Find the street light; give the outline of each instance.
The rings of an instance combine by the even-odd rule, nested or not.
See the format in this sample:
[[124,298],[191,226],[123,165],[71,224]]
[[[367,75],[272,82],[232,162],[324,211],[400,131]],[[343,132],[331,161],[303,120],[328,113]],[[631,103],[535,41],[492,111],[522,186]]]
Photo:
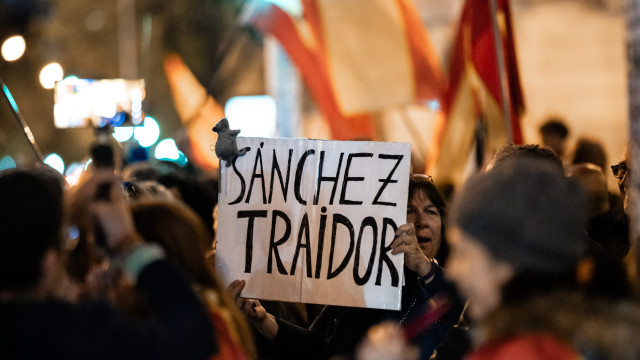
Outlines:
[[63,70],[60,64],[56,63],[55,61],[44,66],[40,72],[39,77],[40,82],[42,86],[46,89],[53,89],[57,81],[61,81],[63,77]]
[[10,37],[3,42],[1,49],[1,54],[5,61],[10,62],[18,60],[24,54],[26,47],[26,43],[23,37],[19,35],[14,36]]

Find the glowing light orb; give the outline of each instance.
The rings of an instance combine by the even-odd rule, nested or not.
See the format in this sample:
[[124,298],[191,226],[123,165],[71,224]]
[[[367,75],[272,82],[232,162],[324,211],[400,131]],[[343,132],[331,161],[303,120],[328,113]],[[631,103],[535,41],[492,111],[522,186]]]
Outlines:
[[0,160],[0,170],[5,170],[11,168],[16,168],[16,164],[14,159],[11,156],[7,155]]
[[85,169],[85,164],[81,162],[74,162],[69,165],[65,171],[65,179],[69,185],[74,186],[78,184],[79,180]]
[[134,128],[134,137],[138,142],[141,146],[146,148],[152,146],[158,140],[160,133],[160,129],[158,124],[156,120],[149,116],[146,116],[144,122],[144,126],[139,126]]
[[166,138],[159,142],[156,146],[154,153],[155,158],[159,160],[170,161],[175,163],[180,166],[185,166],[188,162],[188,160],[184,154],[178,149],[174,140],[170,138]]
[[63,159],[57,154],[56,153],[52,153],[45,158],[44,163],[48,165],[58,171],[59,173],[64,174],[64,169],[65,167]]
[[127,126],[123,127],[115,127],[114,129],[114,133],[111,135],[119,142],[124,142],[130,139],[132,136],[134,132],[134,128],[130,126]]
[[233,97],[226,102],[225,109],[225,114],[228,119],[233,129],[242,129],[241,136],[252,137],[273,137],[276,133],[276,104],[272,97],[264,95],[258,96],[241,96]]
[[63,70],[60,64],[54,62],[48,64],[44,66],[40,72],[39,79],[42,86],[46,89],[53,89],[57,81],[61,81],[63,78]]
[[176,145],[174,140],[170,138],[166,138],[168,139],[164,139],[158,143],[155,149],[154,155],[157,159],[164,160],[179,160],[180,152]]
[[26,49],[26,43],[23,37],[19,35],[17,35],[9,38],[4,41],[0,50],[3,58],[7,61],[10,62],[17,60],[23,55]]

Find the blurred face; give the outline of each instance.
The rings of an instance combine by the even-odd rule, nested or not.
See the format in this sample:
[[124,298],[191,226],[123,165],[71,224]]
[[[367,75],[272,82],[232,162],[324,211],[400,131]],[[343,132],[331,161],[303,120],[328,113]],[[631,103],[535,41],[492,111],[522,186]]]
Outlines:
[[626,148],[624,152],[623,159],[617,164],[612,167],[613,172],[618,182],[618,186],[621,194],[624,199],[624,207],[627,211],[628,199],[628,194],[627,190],[629,179],[630,174],[628,164],[628,148]]
[[423,191],[417,189],[414,193],[408,204],[407,211],[407,223],[414,224],[419,245],[424,255],[430,258],[434,258],[437,253],[441,243],[442,237],[442,221],[440,212]]
[[513,268],[508,264],[493,257],[488,250],[473,238],[456,228],[450,232],[448,238],[451,248],[447,265],[447,276],[456,283],[458,289],[464,297],[470,298],[469,307],[469,314],[478,321],[500,305],[502,288],[513,276]]

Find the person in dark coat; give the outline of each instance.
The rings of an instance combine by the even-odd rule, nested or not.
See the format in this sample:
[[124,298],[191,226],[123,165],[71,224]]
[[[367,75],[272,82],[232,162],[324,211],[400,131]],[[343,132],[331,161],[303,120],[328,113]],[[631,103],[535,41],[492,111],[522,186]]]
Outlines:
[[[0,359],[206,359],[217,351],[215,335],[204,308],[182,275],[165,258],[164,253],[157,245],[145,244],[134,228],[130,212],[122,196],[118,180],[112,172],[96,170],[94,175],[76,189],[77,203],[99,225],[105,240],[104,251],[109,255],[112,266],[118,266],[136,285],[137,290],[147,298],[151,311],[150,317],[143,321],[127,317],[106,302],[75,304],[59,300],[55,296],[64,269],[63,218],[62,192],[36,173],[26,170],[10,170],[0,173],[0,225],[2,232],[0,239],[0,332]],[[99,187],[106,190],[100,200],[96,197]]]
[[473,348],[464,358],[469,360],[536,359],[639,359],[640,347],[633,339],[640,327],[640,309],[636,302],[623,299],[609,299],[584,292],[577,281],[576,270],[585,257],[588,241],[585,231],[587,203],[584,191],[574,179],[567,178],[562,171],[548,162],[531,158],[513,158],[499,164],[487,173],[474,175],[456,195],[452,208],[451,255],[448,265],[448,273],[463,294],[469,298],[469,315],[475,321],[471,331]]

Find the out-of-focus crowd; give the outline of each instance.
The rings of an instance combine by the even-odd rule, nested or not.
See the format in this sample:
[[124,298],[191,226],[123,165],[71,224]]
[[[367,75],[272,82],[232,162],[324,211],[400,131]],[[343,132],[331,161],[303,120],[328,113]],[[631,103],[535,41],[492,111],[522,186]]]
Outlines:
[[[620,162],[610,167],[601,144],[589,139],[579,139],[570,159],[565,152],[567,128],[556,119],[540,128],[544,145],[507,145],[495,152],[484,170],[469,177],[460,188],[444,196],[431,177],[421,174],[410,175],[406,224],[398,227],[390,251],[404,257],[404,279],[400,311],[262,300],[242,297],[245,281],[236,280],[224,288],[215,272],[217,180],[202,173],[185,174],[146,163],[130,163],[122,169],[89,167],[78,184],[70,187],[58,173],[47,167],[3,170],[0,175],[0,359],[361,359],[475,359],[640,359],[640,309],[632,266],[636,243],[630,241],[627,188],[630,171],[626,152]],[[609,190],[606,179],[609,166],[618,182],[620,192]]]

